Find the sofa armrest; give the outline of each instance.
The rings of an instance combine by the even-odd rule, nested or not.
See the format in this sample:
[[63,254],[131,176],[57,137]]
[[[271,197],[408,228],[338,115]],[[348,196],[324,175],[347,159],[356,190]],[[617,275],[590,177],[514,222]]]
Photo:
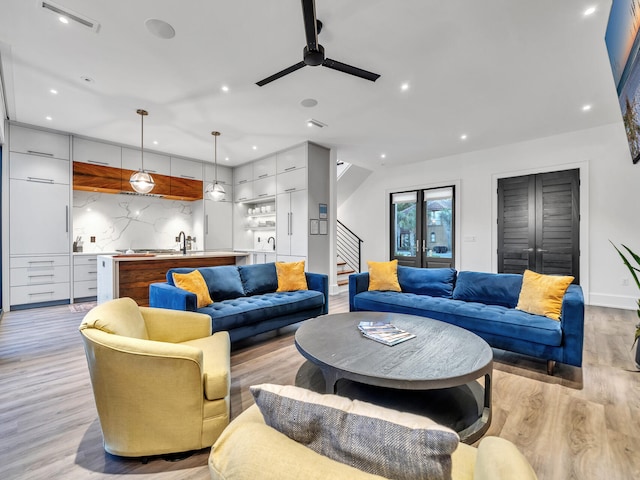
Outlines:
[[509,480],[513,479],[524,480],[537,480],[537,477],[533,469],[527,460],[517,448],[514,444],[502,438],[489,436],[482,439],[479,444],[474,472],[474,480]]
[[319,291],[324,294],[324,305],[322,314],[328,314],[328,276],[324,274],[305,272],[307,282],[307,286],[309,290]]
[[150,340],[173,343],[178,343],[200,338],[211,336],[212,327],[210,315],[194,312],[181,311],[163,308],[139,307],[141,313],[144,319]]
[[564,352],[564,361],[563,363],[580,367],[582,363],[584,332],[584,298],[582,288],[578,285],[570,285],[564,295],[560,320],[563,334]]
[[195,312],[197,309],[197,298],[196,294],[187,291],[176,287],[167,283],[152,283],[149,287],[149,303],[151,307],[165,308],[169,309]]
[[357,294],[368,290],[369,286],[369,272],[363,272],[365,273],[351,274],[349,277],[349,311],[356,311],[354,304],[353,299]]

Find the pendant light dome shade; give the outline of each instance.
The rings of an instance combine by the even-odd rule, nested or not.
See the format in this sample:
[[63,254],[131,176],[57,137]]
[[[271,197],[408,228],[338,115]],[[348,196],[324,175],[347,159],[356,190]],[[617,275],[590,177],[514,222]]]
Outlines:
[[151,175],[144,170],[144,116],[148,115],[147,111],[139,108],[136,113],[141,116],[141,169],[131,175],[129,182],[132,187],[136,192],[144,194],[148,193],[155,187],[155,183]]
[[217,137],[220,136],[220,132],[214,131],[210,133],[214,136],[214,154],[215,176],[215,180],[213,184],[209,184],[206,188],[205,193],[211,200],[216,201],[221,201],[225,199],[226,193],[223,186],[217,181]]
[[136,192],[145,194],[150,192],[154,188],[155,184],[153,179],[150,174],[143,170],[139,170],[133,174],[130,178],[130,183],[132,187]]

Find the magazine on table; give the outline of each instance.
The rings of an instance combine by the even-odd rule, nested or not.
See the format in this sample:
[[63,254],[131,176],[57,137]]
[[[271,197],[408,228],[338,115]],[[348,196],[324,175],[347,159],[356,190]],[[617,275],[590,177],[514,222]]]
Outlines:
[[364,336],[368,338],[384,344],[390,346],[396,345],[415,337],[416,335],[398,328],[392,324],[383,322],[376,322],[362,321],[358,324],[358,328]]

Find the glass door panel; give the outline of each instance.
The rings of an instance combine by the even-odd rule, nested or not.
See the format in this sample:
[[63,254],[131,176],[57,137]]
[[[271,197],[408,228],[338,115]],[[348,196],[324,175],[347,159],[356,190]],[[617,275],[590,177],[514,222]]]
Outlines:
[[409,266],[419,266],[420,258],[416,249],[420,243],[418,236],[417,224],[418,214],[418,191],[411,192],[395,193],[391,195],[391,214],[392,220],[391,231],[391,259],[398,259],[399,264]]
[[423,190],[424,206],[423,211],[425,215],[423,221],[425,232],[422,248],[425,257],[424,265],[428,267],[453,267],[453,256],[454,236],[453,227],[454,195],[453,186],[444,188]]

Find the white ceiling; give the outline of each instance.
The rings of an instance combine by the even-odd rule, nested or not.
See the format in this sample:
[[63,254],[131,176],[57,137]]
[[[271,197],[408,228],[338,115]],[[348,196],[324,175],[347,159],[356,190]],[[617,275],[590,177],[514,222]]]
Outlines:
[[[218,159],[234,166],[308,139],[337,149],[339,159],[368,168],[421,161],[621,121],[603,39],[612,0],[316,0],[317,17],[325,24],[319,39],[329,57],[382,75],[375,83],[322,67],[306,67],[261,88],[254,83],[301,60],[305,41],[300,0],[108,0],[54,0],[58,4],[101,24],[97,33],[73,23],[65,26],[36,0],[0,0],[0,52],[10,120],[136,146],[140,144],[140,120],[135,109],[146,108],[145,148],[211,161],[213,156],[212,130],[219,130]],[[147,18],[163,19],[174,27],[177,35],[169,41],[151,35],[143,25]],[[306,127],[306,120],[313,117],[329,126],[322,129]],[[308,109],[299,104],[305,98],[317,98],[318,106]],[[582,16],[588,6],[597,6],[594,16]],[[399,87],[406,81],[411,87],[404,92]],[[593,106],[587,113],[581,109],[586,103]],[[91,84],[81,79],[83,75],[95,80]]]

